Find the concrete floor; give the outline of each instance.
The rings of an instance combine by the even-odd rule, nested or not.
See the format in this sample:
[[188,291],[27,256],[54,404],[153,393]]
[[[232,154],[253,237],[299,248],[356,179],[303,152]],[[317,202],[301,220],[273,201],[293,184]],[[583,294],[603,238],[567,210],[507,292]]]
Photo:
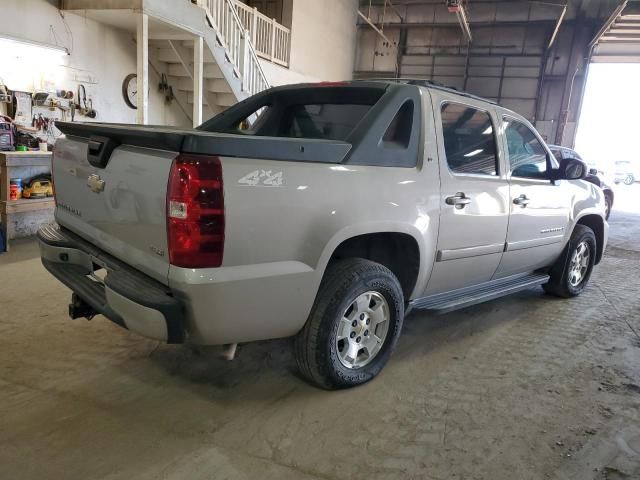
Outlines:
[[[417,313],[408,318],[398,350],[378,380],[352,391],[326,392],[310,387],[297,376],[287,340],[243,346],[236,362],[226,363],[217,358],[217,350],[197,352],[141,339],[99,317],[90,322],[66,319],[69,292],[41,268],[34,242],[17,243],[10,254],[0,255],[0,477],[10,479],[299,479],[576,479],[640,479],[640,214],[616,209],[611,218],[611,243],[584,296],[567,301],[547,297],[538,289],[440,317]],[[640,185],[619,188],[618,207],[634,207],[640,197]]]

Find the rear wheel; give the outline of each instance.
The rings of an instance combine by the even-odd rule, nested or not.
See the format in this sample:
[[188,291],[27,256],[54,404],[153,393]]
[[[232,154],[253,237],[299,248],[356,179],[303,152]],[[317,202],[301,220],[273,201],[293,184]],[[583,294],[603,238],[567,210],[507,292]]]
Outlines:
[[610,216],[613,202],[610,194],[605,194],[605,216],[606,220],[608,220]]
[[307,323],[294,340],[295,357],[300,371],[309,381],[322,388],[333,389],[353,387],[367,382],[376,376],[383,368],[395,347],[401,331],[404,314],[404,302],[402,289],[396,277],[384,266],[367,260],[355,258],[338,261],[328,267]]
[[546,292],[552,295],[567,298],[574,297],[581,294],[588,284],[595,261],[596,251],[596,238],[593,230],[583,225],[576,225],[569,242],[562,254],[551,269],[549,283],[543,286]]

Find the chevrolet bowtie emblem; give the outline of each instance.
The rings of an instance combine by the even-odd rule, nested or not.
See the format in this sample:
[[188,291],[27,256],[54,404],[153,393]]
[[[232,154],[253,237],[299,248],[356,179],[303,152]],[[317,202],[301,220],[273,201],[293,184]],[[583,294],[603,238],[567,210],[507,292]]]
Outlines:
[[87,182],[88,187],[95,193],[99,193],[103,191],[105,187],[105,182],[98,174],[93,174],[88,177]]

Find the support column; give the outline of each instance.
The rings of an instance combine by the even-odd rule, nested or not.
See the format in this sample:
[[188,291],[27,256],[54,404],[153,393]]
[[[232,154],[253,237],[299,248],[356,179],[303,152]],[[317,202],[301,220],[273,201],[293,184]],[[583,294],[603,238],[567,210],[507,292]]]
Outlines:
[[193,124],[194,128],[202,124],[203,108],[204,73],[204,51],[203,38],[198,36],[194,41],[194,59],[193,82]]
[[580,112],[582,94],[586,83],[586,74],[588,69],[589,53],[589,40],[592,35],[592,29],[588,22],[582,17],[578,17],[575,22],[571,47],[568,53],[569,58],[561,101],[558,127],[554,141],[555,144],[572,147],[574,144]]
[[148,41],[149,37],[148,24],[148,16],[145,14],[139,14],[137,18],[137,124],[144,125],[149,124],[148,114],[149,70]]

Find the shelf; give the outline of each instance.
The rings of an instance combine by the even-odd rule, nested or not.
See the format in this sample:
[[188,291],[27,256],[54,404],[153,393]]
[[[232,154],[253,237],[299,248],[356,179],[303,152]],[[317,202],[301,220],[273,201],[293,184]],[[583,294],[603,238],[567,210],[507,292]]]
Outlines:
[[4,214],[10,214],[27,212],[48,209],[55,209],[55,202],[53,198],[49,197],[50,198],[28,199],[23,199],[4,201],[0,201],[0,212]]
[[0,152],[0,168],[11,167],[36,166],[50,166],[51,164],[52,152],[37,152]]
[[6,156],[33,156],[50,157],[52,154],[52,152],[44,152],[39,150],[35,150],[33,151],[1,151],[0,154],[1,153]]

